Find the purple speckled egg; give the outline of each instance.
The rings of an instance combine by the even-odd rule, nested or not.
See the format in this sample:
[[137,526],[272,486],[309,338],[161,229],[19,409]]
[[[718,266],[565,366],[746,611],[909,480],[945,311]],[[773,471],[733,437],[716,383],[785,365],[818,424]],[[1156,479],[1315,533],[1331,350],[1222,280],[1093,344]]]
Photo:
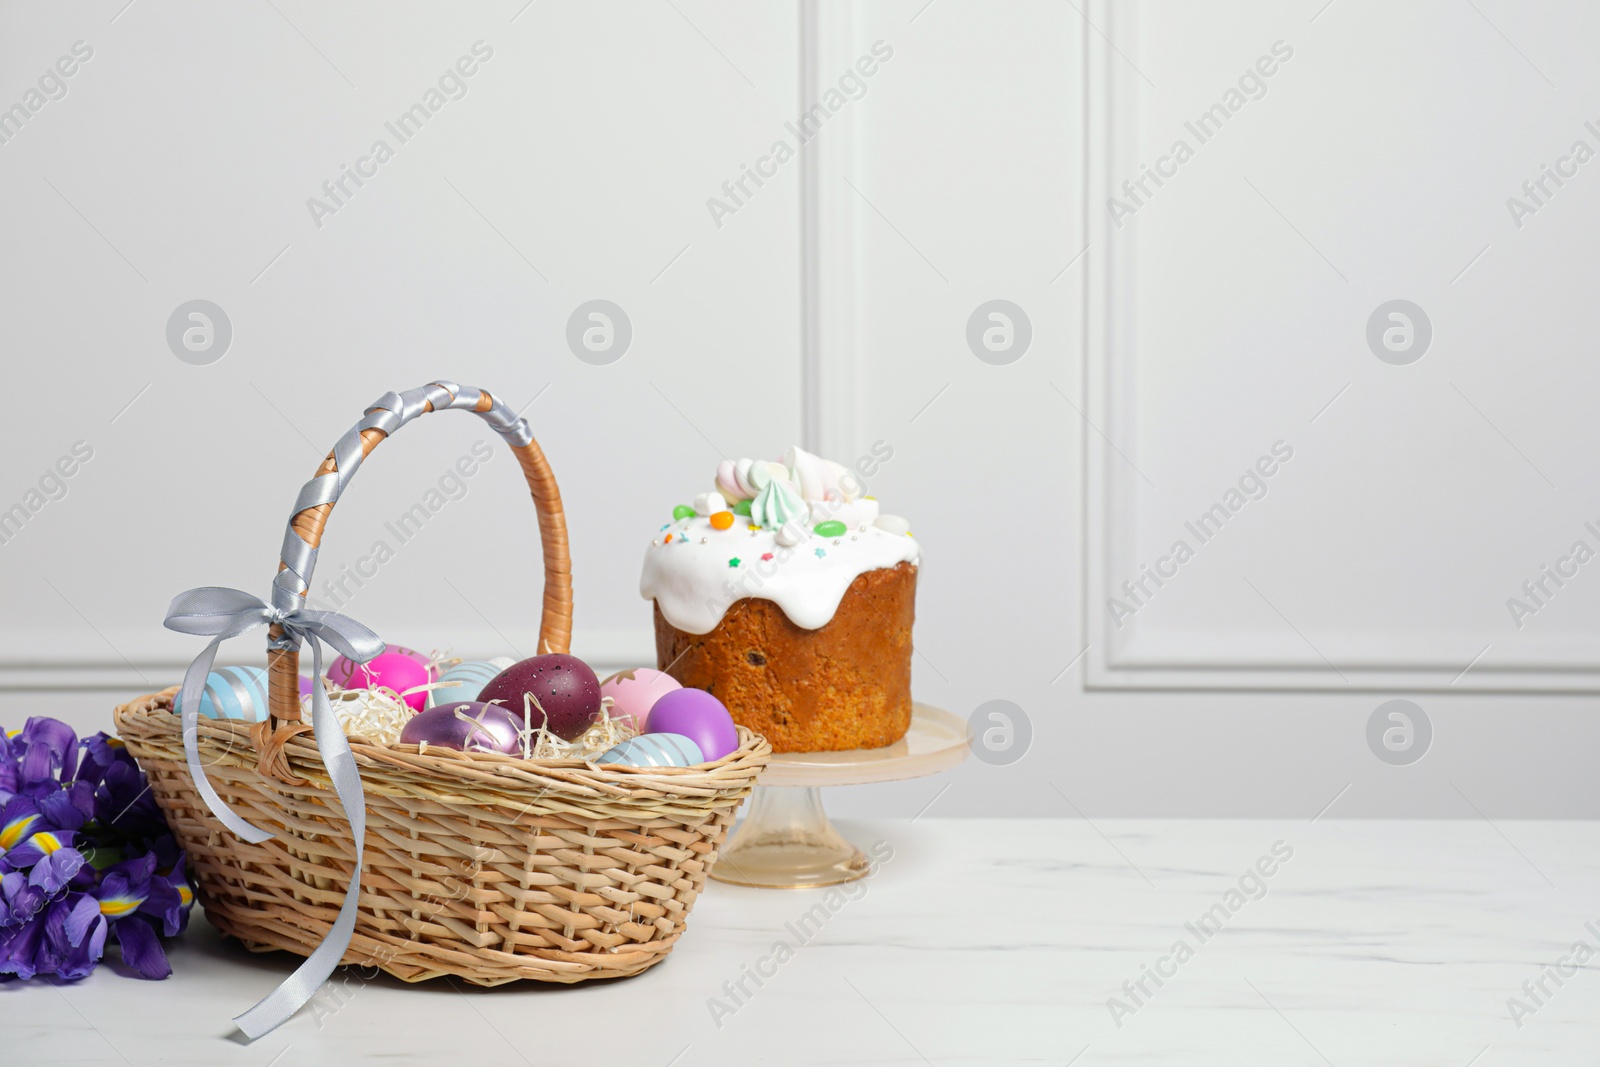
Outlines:
[[522,723],[502,707],[478,702],[461,702],[440,705],[420,712],[407,721],[400,736],[400,744],[422,744],[463,751],[496,752],[516,755],[522,752],[519,734]]
[[[407,694],[407,690],[428,684],[432,680],[427,666],[401,651],[383,652],[364,664],[355,665],[348,684],[339,683],[335,677],[334,682],[347,689],[367,689],[381,686],[401,695],[405,703],[414,711],[421,711],[426,705],[426,691],[420,691]],[[333,677],[331,669],[328,676]]]
[[611,715],[614,719],[630,721],[636,730],[644,733],[647,729],[648,714],[654,703],[667,693],[681,688],[681,684],[665,672],[648,668],[636,668],[611,675],[601,683],[601,695],[613,699]]
[[524,711],[524,695],[531,693],[538,704],[531,712],[534,727],[539,726],[539,709],[544,710],[550,731],[565,740],[575,740],[597,720],[601,705],[600,681],[586,663],[572,655],[552,653],[533,657],[514,664],[495,677],[480,691],[478,699],[485,703],[498,701],[521,722]]
[[648,716],[648,733],[676,733],[687,737],[699,746],[706,762],[713,762],[736,750],[739,744],[737,732],[730,714],[717,698],[702,690],[691,688],[681,688],[662,695],[652,707]]

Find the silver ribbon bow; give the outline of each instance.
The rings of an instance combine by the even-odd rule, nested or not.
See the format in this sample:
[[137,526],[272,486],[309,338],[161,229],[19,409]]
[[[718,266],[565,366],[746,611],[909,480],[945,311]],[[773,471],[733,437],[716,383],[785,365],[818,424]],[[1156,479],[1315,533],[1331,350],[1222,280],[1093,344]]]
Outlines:
[[164,625],[185,634],[213,637],[187,669],[180,697],[185,754],[191,778],[211,811],[225,827],[245,841],[258,843],[276,836],[241,819],[214,790],[198,757],[198,722],[200,701],[220,643],[263,625],[278,624],[283,632],[271,647],[295,650],[303,639],[310,644],[313,658],[312,724],[316,745],[338,799],[350,823],[354,845],[354,868],[338,917],[324,940],[278,988],[233,1021],[252,1040],[280,1026],[311,998],[338,965],[351,941],[357,916],[365,827],[364,792],[352,751],[322,687],[322,641],[356,663],[364,663],[385,650],[384,642],[369,628],[339,613],[294,606],[285,611],[242,591],[223,587],[201,587],[182,593],[171,602]]

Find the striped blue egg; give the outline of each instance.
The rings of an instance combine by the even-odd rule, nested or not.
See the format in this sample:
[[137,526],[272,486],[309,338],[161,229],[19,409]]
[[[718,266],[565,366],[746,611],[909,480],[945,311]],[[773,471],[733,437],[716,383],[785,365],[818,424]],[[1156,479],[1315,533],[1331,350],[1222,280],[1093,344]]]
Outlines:
[[[232,719],[253,722],[265,720],[268,714],[267,673],[263,668],[248,666],[232,666],[213,671],[207,676],[198,711],[200,715],[215,719]],[[181,712],[178,697],[174,696],[174,713]]]
[[704,762],[702,751],[693,740],[683,735],[670,733],[646,733],[618,744],[595,759],[597,765],[613,764],[644,767],[688,767]]
[[438,683],[457,682],[461,684],[430,690],[429,695],[429,707],[443,703],[455,703],[475,701],[489,681],[502,672],[503,668],[489,661],[465,661],[450,668],[438,677]]

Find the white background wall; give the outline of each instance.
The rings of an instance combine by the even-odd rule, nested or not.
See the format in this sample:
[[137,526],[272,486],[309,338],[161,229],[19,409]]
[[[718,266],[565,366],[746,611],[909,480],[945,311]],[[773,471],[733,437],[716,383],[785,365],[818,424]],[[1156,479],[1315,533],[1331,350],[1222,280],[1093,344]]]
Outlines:
[[[801,438],[846,461],[881,438],[896,449],[873,490],[924,542],[915,685],[919,699],[967,714],[993,698],[1015,702],[1031,724],[1025,756],[1003,767],[974,761],[944,779],[837,792],[835,812],[1245,815],[1329,815],[1594,816],[1595,588],[1584,570],[1518,630],[1504,602],[1598,520],[1589,409],[1596,381],[1587,343],[1597,200],[1587,167],[1519,229],[1504,201],[1587,132],[1594,16],[1580,5],[1304,3],[981,4],[956,0],[828,6],[703,4],[196,5],[114,1],[100,6],[0,8],[0,105],[10,105],[80,39],[95,54],[0,152],[10,228],[0,259],[0,343],[16,402],[0,426],[0,507],[9,506],[80,439],[95,456],[0,552],[0,722],[48,712],[94,729],[115,701],[174,682],[196,645],[159,627],[169,597],[199,583],[265,590],[293,494],[334,439],[378,393],[445,376],[498,391],[526,413],[561,478],[574,546],[578,652],[602,667],[650,661],[649,612],[635,591],[643,539],[726,455],[773,454]],[[345,607],[396,642],[484,655],[530,650],[540,589],[535,524],[509,455],[500,451]],[[318,575],[355,563],[485,432],[473,418],[427,419],[381,449],[337,510]],[[1279,439],[1295,458],[1120,629],[1104,602]],[[1104,202],[1281,39],[1294,57],[1121,228]],[[481,39],[494,55],[337,213],[315,224],[305,203]],[[706,205],[879,40],[894,52],[806,149],[718,226]],[[1435,736],[1424,760],[1393,768],[1367,750],[1366,722],[1378,703],[1403,693],[1427,710]],[[195,297],[219,303],[235,329],[226,357],[202,368],[175,359],[163,335],[172,309]],[[1428,354],[1408,367],[1381,363],[1364,340],[1372,309],[1395,297],[1422,305],[1435,330]],[[635,339],[616,364],[589,366],[566,349],[567,316],[595,297],[625,308]],[[967,348],[968,316],[992,298],[1022,306],[1034,336],[1021,360],[995,367]]]

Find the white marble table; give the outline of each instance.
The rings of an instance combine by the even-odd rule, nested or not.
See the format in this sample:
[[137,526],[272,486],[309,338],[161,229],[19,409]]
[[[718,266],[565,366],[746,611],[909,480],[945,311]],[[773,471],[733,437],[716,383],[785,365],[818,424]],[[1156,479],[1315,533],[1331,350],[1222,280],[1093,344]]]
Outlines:
[[[229,1042],[230,1020],[290,969],[289,957],[247,955],[199,920],[173,952],[174,978],[151,984],[102,972],[78,985],[0,984],[0,1063],[22,1067],[51,1064],[330,1065],[359,1062],[486,1067],[505,1065],[998,1064],[1456,1065],[1600,1064],[1600,960],[1575,969],[1536,1003],[1523,991],[1581,942],[1600,950],[1600,823],[1303,821],[953,821],[929,819],[842,825],[862,845],[884,840],[894,852],[871,879],[832,891],[775,892],[711,884],[692,917],[688,935],[666,963],[638,978],[572,987],[511,986],[489,991],[346,977],[319,1007],[250,1046]],[[1226,894],[1280,840],[1293,856],[1271,868],[1259,900]],[[1217,934],[1187,927],[1215,906],[1234,904]],[[1535,1010],[1517,1024],[1506,1002],[1515,995]],[[791,946],[781,964],[763,963],[779,940]],[[1115,995],[1134,1011],[1115,1020],[1106,1002]],[[1170,953],[1181,939],[1194,953],[1180,963]],[[1158,988],[1145,968],[1168,972]],[[1148,995],[1122,988],[1143,978]],[[727,992],[742,977],[749,996]]]

